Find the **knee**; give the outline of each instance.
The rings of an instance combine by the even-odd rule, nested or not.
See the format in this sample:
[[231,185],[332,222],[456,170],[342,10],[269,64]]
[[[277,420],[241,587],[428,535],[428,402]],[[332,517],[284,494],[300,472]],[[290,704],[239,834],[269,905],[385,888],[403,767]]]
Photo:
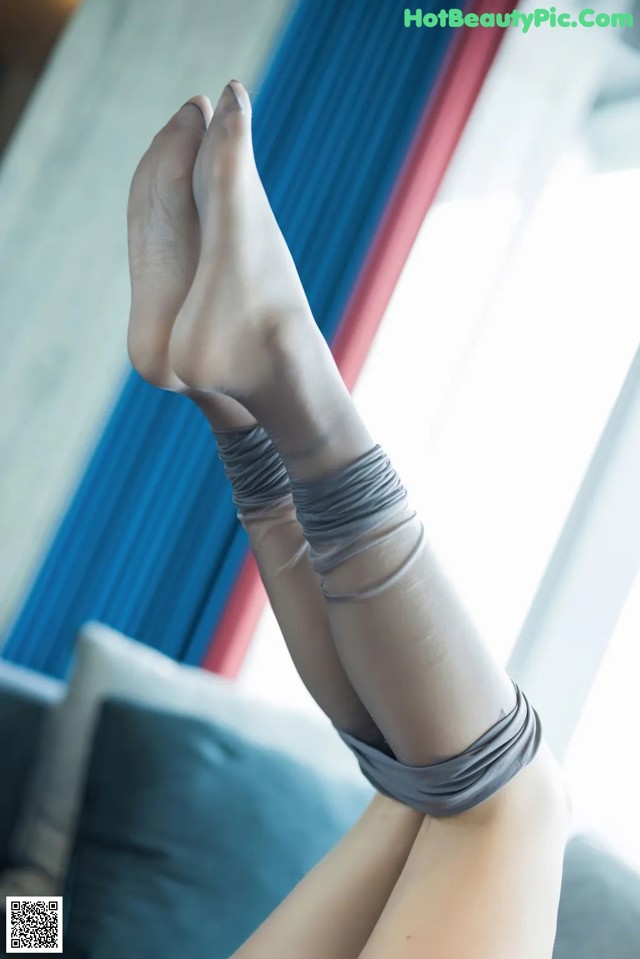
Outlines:
[[499,815],[523,816],[528,825],[533,826],[537,821],[542,825],[556,824],[562,830],[568,831],[572,817],[572,804],[570,794],[562,770],[546,742],[542,740],[533,760],[499,790],[482,803],[454,817],[463,822],[486,822]]

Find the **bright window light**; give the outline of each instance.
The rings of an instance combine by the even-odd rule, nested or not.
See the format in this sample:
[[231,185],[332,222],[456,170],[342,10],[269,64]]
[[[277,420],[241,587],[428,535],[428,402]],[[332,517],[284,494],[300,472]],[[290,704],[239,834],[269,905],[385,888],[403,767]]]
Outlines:
[[444,204],[427,217],[355,393],[360,409],[394,459],[428,528],[429,536],[476,623],[504,661],[508,656],[638,344],[633,243],[629,242],[640,193],[640,172],[596,176],[573,154],[560,163],[505,269],[505,243],[514,238],[519,206],[512,197],[498,195],[481,201]]
[[638,807],[637,784],[637,678],[640,673],[640,648],[637,643],[640,632],[640,576],[638,576],[629,596],[570,747],[564,768],[574,807],[574,831],[593,833],[634,868],[640,870],[640,831],[637,827]]

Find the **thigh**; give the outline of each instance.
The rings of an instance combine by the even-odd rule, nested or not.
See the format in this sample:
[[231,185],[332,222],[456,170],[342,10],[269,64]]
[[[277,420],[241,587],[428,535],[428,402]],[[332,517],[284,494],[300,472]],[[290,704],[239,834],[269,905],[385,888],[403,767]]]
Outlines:
[[404,869],[360,959],[489,959],[551,959],[555,934],[565,844],[569,822],[568,804],[562,786],[542,776],[536,783],[538,765],[531,765],[490,801],[467,814],[447,819],[425,819]]
[[355,959],[367,941],[403,868],[424,818],[421,814],[381,795],[376,796],[362,817],[344,838],[299,884],[248,940],[234,954],[233,959],[319,959]]

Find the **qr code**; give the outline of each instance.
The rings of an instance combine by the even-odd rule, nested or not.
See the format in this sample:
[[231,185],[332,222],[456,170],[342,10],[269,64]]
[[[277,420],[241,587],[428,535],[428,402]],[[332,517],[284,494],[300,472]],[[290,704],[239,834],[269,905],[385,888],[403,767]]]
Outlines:
[[62,953],[62,897],[15,896],[6,898],[6,954],[19,953]]

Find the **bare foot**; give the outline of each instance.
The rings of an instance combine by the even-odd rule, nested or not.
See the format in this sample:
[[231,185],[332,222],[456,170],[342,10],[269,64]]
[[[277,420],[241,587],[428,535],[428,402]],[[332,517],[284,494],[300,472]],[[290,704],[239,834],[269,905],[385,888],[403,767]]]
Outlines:
[[214,112],[208,97],[199,95],[191,98],[157,134],[136,169],[130,190],[127,215],[129,255],[132,297],[128,337],[128,350],[132,364],[142,377],[156,386],[185,394],[201,407],[215,428],[245,428],[255,424],[253,417],[232,399],[213,394],[204,395],[190,389],[171,369],[168,357],[168,347],[172,328],[192,284],[200,257],[200,225],[192,188],[194,164]]
[[201,224],[201,252],[195,278],[171,332],[168,363],[176,376],[196,390],[225,392],[242,402],[251,397],[260,383],[266,383],[273,374],[269,343],[290,320],[317,331],[294,263],[268,201],[255,164],[251,134],[251,106],[247,92],[238,81],[231,81],[222,93],[196,160],[193,179],[194,194]]

